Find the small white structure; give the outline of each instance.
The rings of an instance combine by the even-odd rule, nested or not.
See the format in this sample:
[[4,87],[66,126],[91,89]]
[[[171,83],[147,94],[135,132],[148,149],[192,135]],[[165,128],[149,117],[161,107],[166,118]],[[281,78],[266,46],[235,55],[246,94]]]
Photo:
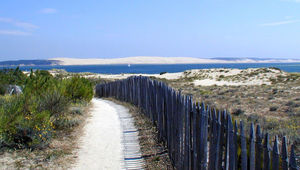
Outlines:
[[9,85],[7,88],[7,94],[12,95],[14,95],[17,94],[15,95],[22,94],[22,88],[20,86],[14,85]]

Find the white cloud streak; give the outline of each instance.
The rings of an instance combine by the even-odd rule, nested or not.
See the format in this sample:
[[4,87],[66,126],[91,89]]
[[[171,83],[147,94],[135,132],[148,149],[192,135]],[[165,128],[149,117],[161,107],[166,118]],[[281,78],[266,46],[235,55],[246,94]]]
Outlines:
[[28,32],[26,32],[16,30],[0,30],[0,34],[3,35],[7,35],[22,36],[27,36],[32,34]]
[[300,0],[284,0],[282,1],[286,1],[293,2],[300,3]]
[[33,24],[27,22],[23,22],[17,21],[13,19],[9,18],[4,18],[0,17],[0,22],[7,23],[11,24],[17,27],[25,29],[30,30],[38,29],[39,27]]
[[288,21],[284,21],[274,22],[261,24],[261,26],[276,26],[288,24],[296,23],[300,22],[300,20],[286,20]]
[[39,11],[42,13],[45,14],[52,14],[57,13],[57,10],[53,8],[45,8]]

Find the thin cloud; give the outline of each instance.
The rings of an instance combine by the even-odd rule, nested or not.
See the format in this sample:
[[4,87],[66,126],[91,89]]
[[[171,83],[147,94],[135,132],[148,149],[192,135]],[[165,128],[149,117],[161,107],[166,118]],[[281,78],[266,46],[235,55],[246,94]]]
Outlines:
[[0,17],[0,22],[7,23],[11,24],[17,27],[30,30],[36,29],[40,28],[39,27],[33,24],[27,22],[23,22],[17,21],[13,19],[9,18],[4,18]]
[[261,26],[276,26],[288,24],[296,23],[300,22],[300,20],[286,20],[288,21],[284,21],[274,22],[261,24]]
[[52,14],[57,13],[57,10],[53,8],[45,8],[39,11],[42,13],[45,14]]
[[26,36],[31,35],[31,33],[22,31],[14,30],[0,30],[0,34],[3,35],[7,35],[22,36]]
[[284,0],[282,1],[286,1],[293,2],[300,3],[300,0]]

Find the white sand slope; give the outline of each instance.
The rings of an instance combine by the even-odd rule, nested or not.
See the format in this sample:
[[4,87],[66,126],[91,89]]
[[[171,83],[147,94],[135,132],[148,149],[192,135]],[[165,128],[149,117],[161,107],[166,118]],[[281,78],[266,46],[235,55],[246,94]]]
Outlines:
[[[88,121],[84,128],[84,135],[80,139],[78,155],[78,159],[73,168],[73,169],[80,170],[92,169],[95,170],[107,170],[132,169],[141,169],[141,165],[144,163],[140,161],[130,165],[131,169],[126,167],[127,163],[126,159],[126,141],[124,144],[124,135],[123,124],[129,124],[125,121],[133,121],[130,119],[123,120],[124,115],[130,115],[125,107],[116,104],[110,101],[99,99],[94,98],[92,101],[93,108],[91,110],[91,117],[88,118]],[[133,151],[140,155],[139,146],[136,146]],[[138,145],[137,138],[135,138],[135,145]]]
[[212,59],[205,58],[185,57],[168,57],[148,56],[135,56],[135,57],[113,58],[86,58],[82,59],[76,58],[53,58],[49,60],[58,60],[60,61],[59,65],[96,65],[117,64],[191,64],[212,63],[262,63],[283,62],[299,62],[300,60],[290,59],[283,60],[275,59],[258,60],[248,59],[242,59],[244,58],[234,60]]

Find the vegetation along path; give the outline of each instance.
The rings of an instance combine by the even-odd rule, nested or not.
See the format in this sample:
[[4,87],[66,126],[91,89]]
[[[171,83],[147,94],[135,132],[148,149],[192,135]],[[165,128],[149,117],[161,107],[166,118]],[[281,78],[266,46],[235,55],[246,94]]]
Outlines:
[[92,103],[91,115],[84,129],[84,135],[80,139],[78,155],[78,159],[75,165],[74,169],[143,169],[144,161],[141,156],[137,133],[137,131],[133,124],[133,119],[126,108],[113,102],[106,100],[93,98]]

